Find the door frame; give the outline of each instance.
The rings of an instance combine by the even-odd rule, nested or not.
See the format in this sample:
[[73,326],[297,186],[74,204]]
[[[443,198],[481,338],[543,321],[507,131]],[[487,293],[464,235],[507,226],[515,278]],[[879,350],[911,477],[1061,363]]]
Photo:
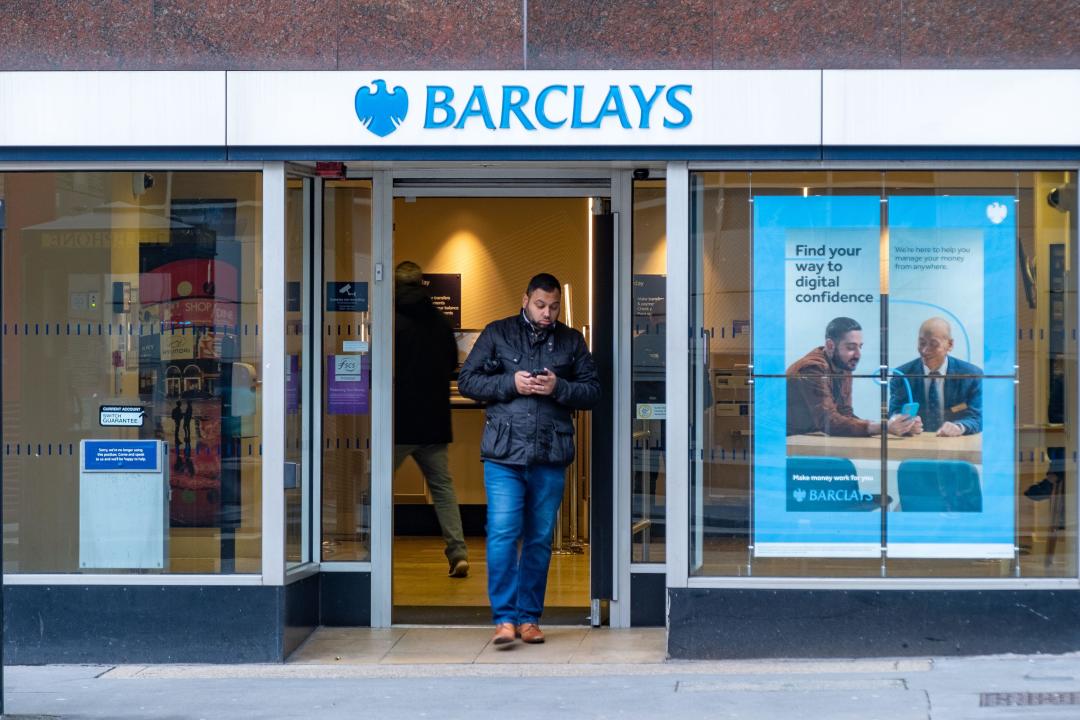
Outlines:
[[[630,359],[631,171],[606,168],[478,168],[440,166],[349,172],[349,177],[370,177],[373,182],[372,300],[377,311],[372,314],[372,414],[381,421],[372,423],[371,566],[371,627],[388,627],[392,625],[393,455],[392,343],[376,341],[393,335],[393,314],[387,310],[393,307],[393,200],[397,197],[610,197],[615,226],[615,296],[613,323],[613,374],[612,465],[615,484],[611,517],[612,539],[612,596],[609,600],[609,621],[612,627],[630,626]],[[599,603],[592,602],[594,625],[600,622]]]

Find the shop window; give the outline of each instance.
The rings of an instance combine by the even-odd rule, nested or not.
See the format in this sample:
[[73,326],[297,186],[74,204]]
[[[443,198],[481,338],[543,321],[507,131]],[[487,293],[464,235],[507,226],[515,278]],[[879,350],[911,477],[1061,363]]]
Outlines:
[[[261,568],[261,428],[259,383],[233,387],[234,367],[261,368],[261,174],[253,172],[0,172],[0,232],[3,254],[4,571],[11,573],[258,573]],[[152,470],[167,475],[168,487],[143,484],[154,492],[107,497],[80,453],[115,462],[116,451],[153,454],[153,441],[161,442],[165,454]]]
[[202,389],[202,374],[198,367],[193,365],[189,365],[184,369],[183,376],[183,391],[185,396],[199,393]]
[[700,173],[692,174],[692,358],[691,573],[701,575],[923,577],[1072,577],[1076,576],[1076,378],[1075,179],[1069,172],[928,172]]
[[[166,371],[166,396],[176,398],[180,397],[182,392],[182,385],[180,368],[173,366],[169,366]],[[153,383],[149,383],[141,388],[141,392],[146,393],[153,393]]]

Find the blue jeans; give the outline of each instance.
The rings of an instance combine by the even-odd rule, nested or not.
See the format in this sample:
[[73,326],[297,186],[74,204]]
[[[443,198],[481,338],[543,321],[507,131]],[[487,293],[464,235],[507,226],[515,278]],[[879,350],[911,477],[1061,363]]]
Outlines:
[[514,466],[488,460],[484,464],[484,477],[488,508],[487,539],[488,590],[494,623],[537,623],[542,614],[556,518],[563,495],[565,480],[565,467],[550,465]]

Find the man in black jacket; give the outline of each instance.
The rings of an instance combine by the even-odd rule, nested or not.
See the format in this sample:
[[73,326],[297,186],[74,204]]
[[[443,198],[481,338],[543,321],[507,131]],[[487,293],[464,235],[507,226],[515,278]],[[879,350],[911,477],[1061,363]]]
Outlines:
[[558,322],[562,288],[554,276],[544,273],[530,279],[519,314],[489,324],[481,334],[459,373],[459,389],[463,395],[487,403],[486,422],[481,442],[488,510],[487,537],[488,589],[496,631],[492,642],[504,648],[520,636],[525,643],[539,643],[545,640],[538,624],[543,608],[555,521],[563,494],[566,466],[572,462],[575,453],[573,411],[591,409],[599,399],[600,385],[592,358],[581,334]]
[[450,379],[457,365],[457,346],[449,321],[432,303],[422,284],[422,272],[417,264],[405,260],[395,268],[395,435],[395,470],[411,455],[425,476],[446,547],[444,552],[449,562],[449,576],[462,578],[467,576],[469,565],[460,512],[449,471],[448,445],[452,440],[450,397]]

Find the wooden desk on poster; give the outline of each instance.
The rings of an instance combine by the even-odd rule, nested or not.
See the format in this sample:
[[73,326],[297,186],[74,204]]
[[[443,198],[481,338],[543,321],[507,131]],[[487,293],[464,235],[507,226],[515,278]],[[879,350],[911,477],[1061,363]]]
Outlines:
[[[961,460],[977,465],[981,464],[982,435],[978,434],[955,437],[939,437],[931,433],[925,433],[906,437],[887,436],[887,461],[900,461],[911,459],[940,460]],[[787,438],[787,456],[823,456],[847,458],[853,460],[881,460],[882,442],[881,437],[847,437],[816,435],[794,435]]]

